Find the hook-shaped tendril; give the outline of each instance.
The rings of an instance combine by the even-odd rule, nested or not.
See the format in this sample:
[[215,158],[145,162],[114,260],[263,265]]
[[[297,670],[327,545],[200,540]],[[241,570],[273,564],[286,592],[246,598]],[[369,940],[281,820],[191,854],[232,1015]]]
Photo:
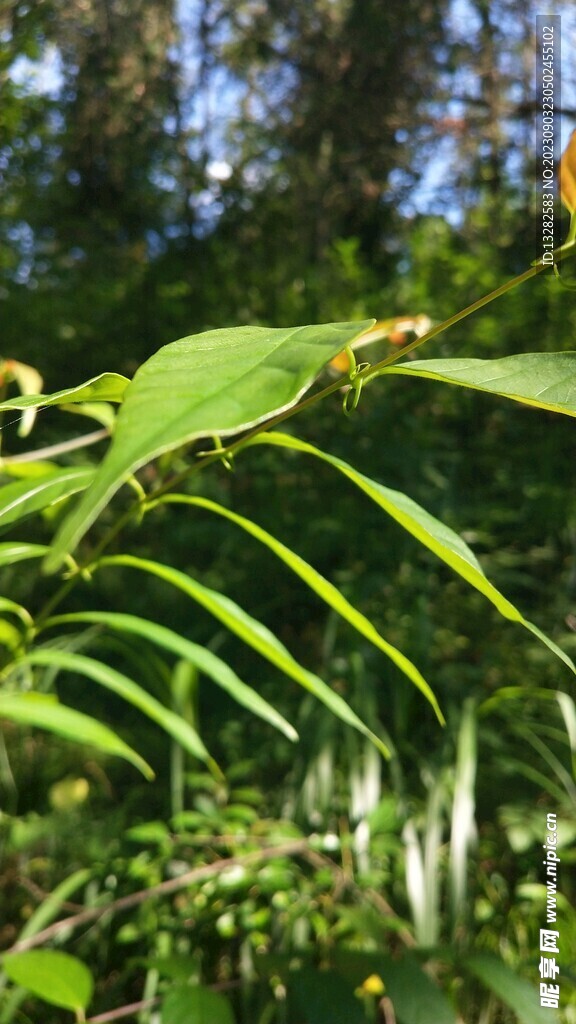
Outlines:
[[364,382],[364,378],[359,374],[368,369],[371,364],[368,362],[357,363],[351,346],[346,346],[345,350],[349,361],[348,375],[349,387],[346,391],[343,400],[343,411],[345,415],[350,415],[358,406]]
[[553,271],[556,278],[559,282],[561,286],[568,290],[576,291],[576,282],[567,282],[562,276],[558,267],[557,263],[553,263]]
[[212,439],[214,443],[214,449],[207,451],[201,451],[196,453],[196,457],[206,457],[213,456],[218,453],[221,453],[220,456],[222,463],[227,470],[234,471],[233,454],[227,454],[220,437],[217,435],[213,435]]

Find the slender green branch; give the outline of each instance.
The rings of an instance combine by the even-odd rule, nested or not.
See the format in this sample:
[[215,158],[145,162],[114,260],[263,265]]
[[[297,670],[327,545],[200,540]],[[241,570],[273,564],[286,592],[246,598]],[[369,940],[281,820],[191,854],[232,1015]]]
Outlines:
[[[350,373],[314,394],[303,399],[296,405],[281,412],[255,427],[246,434],[234,441],[223,449],[219,449],[205,456],[201,463],[190,467],[175,476],[150,494],[151,501],[160,496],[212,463],[222,458],[223,450],[226,455],[233,455],[255,436],[276,426],[280,423],[314,405],[350,384]],[[433,338],[515,287],[536,276],[545,269],[544,265],[537,265],[527,270],[476,301],[450,318],[434,326],[431,330],[397,352],[391,353],[388,357],[357,372],[355,379],[361,379],[365,382],[372,380],[384,368],[393,363],[406,354]]]
[[133,1017],[135,1014],[148,1009],[152,1009],[160,1004],[162,997],[156,997],[143,1000],[117,1008],[87,1019],[85,1024],[109,1024],[127,1017]]
[[109,903],[85,909],[80,912],[53,923],[33,935],[15,942],[5,953],[21,952],[44,945],[64,931],[72,931],[86,924],[90,924],[108,914],[115,914],[139,905],[152,898],[167,896],[216,876],[232,867],[247,866],[277,858],[302,856],[308,848],[308,841],[304,838],[287,841],[281,844],[252,851],[246,854],[224,858],[213,863],[198,866],[175,878],[170,878],[146,889],[136,891]]
[[403,346],[400,350],[392,352],[389,356],[375,364],[364,372],[365,381],[369,381],[378,376],[380,371],[433,338],[512,289],[539,274],[545,269],[544,265],[538,265],[531,268],[497,288],[446,320],[436,325],[423,335],[407,345]]
[[[149,504],[214,463],[235,454],[257,435],[272,428],[309,408],[350,384],[350,373],[265,421],[224,447],[217,446],[213,452],[206,454],[194,464],[181,471],[151,491],[145,502],[140,500],[131,505],[108,530],[92,554],[89,562],[94,563],[135,514],[141,515]],[[546,268],[543,263],[538,263],[479,299],[451,317],[436,325],[432,329],[397,352],[393,352],[378,363],[358,369],[355,375],[356,387],[359,381],[365,383],[374,379],[388,366],[514,288],[538,275]],[[41,612],[39,618],[42,622],[53,610],[67,593],[74,580],[68,580]],[[572,246],[568,251],[555,253],[560,260],[576,255],[576,247]]]
[[37,461],[49,458],[53,456],[62,454],[94,444],[108,437],[110,432],[105,428],[62,442],[31,451],[16,455],[4,457],[0,461],[0,465],[18,464]]

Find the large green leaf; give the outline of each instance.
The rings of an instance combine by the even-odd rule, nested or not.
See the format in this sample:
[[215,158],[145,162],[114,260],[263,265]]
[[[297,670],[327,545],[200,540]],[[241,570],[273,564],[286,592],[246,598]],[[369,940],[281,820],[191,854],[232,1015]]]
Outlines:
[[93,478],[95,469],[79,467],[59,470],[6,485],[0,489],[0,528],[45,508],[87,487]]
[[[415,957],[408,952],[398,959],[378,953],[367,953],[341,948],[335,950],[332,957],[339,976],[347,981],[353,990],[362,989],[368,979],[380,980],[384,988],[384,994],[391,1000],[397,1024],[456,1024],[457,1015],[447,996],[429,976]],[[321,983],[322,973],[316,971],[317,985]]]
[[427,974],[415,958],[408,954],[396,961],[384,959],[379,971],[386,985],[386,992],[393,1004],[399,1024],[456,1024],[457,1016],[447,996]]
[[402,374],[430,379],[499,395],[521,403],[576,417],[576,352],[555,352],[551,353],[526,353],[491,360],[473,359],[442,359],[424,360],[393,365],[382,370],[381,374]]
[[59,913],[63,904],[67,902],[78,888],[89,881],[92,873],[90,869],[84,868],[75,871],[67,877],[51,892],[45,897],[40,905],[34,910],[21,929],[18,936],[18,942],[35,935],[45,928]]
[[0,403],[0,412],[14,410],[25,410],[33,408],[41,408],[78,402],[122,402],[126,388],[130,383],[129,379],[115,373],[104,373],[80,385],[47,395],[20,395]]
[[49,550],[49,546],[23,542],[2,542],[0,545],[0,567],[7,565],[11,565],[16,562],[33,558],[40,558],[46,555]]
[[162,625],[146,619],[122,613],[91,611],[53,617],[45,623],[45,628],[65,623],[84,622],[100,623],[117,630],[138,635],[177,655],[195,665],[197,669],[210,678],[230,695],[236,701],[281,731],[292,741],[299,739],[296,731],[284,717],[252,688],[245,684],[228,665],[212,652]]
[[269,548],[276,555],[331,607],[356,629],[362,635],[388,656],[397,666],[421,691],[431,703],[440,722],[444,725],[444,719],[435,696],[429,685],[418,670],[409,659],[383,638],[370,621],[347,601],[340,591],[297,554],[255,523],[210,500],[200,497],[181,495],[170,495],[160,499],[163,503],[182,503],[203,508],[225,517],[239,526]]
[[76,1012],[85,1010],[92,996],[93,988],[93,980],[89,970],[80,960],[63,952],[50,950],[34,950],[26,952],[5,955],[2,959],[3,969],[10,980],[51,1004]]
[[24,725],[28,725],[48,731],[72,741],[88,744],[107,754],[122,757],[139,769],[146,778],[150,779],[154,778],[154,773],[146,761],[123,741],[109,728],[93,718],[59,703],[55,696],[35,693],[15,693],[11,694],[0,694],[0,717]]
[[289,1012],[292,1019],[307,1024],[365,1024],[367,1017],[361,1000],[355,996],[353,987],[334,970],[318,970],[311,967],[304,967],[289,974],[287,987]]
[[198,733],[181,717],[173,712],[132,680],[116,670],[101,662],[81,654],[48,648],[32,651],[17,663],[53,667],[58,670],[76,673],[89,678],[113,692],[136,707],[159,725],[191,754],[205,762],[211,762],[210,756]]
[[271,631],[261,623],[253,618],[228,597],[208,588],[178,570],[154,561],[129,555],[103,557],[95,568],[110,565],[121,565],[138,569],[156,576],[185,593],[208,611],[240,638],[283,672],[309,691],[327,706],[336,716],[368,737],[387,758],[391,755],[381,739],[367,727],[344,700],[316,675],[299,664]]
[[365,493],[405,529],[494,604],[503,617],[521,624],[544,644],[576,674],[576,667],[567,654],[533,624],[524,618],[520,612],[486,577],[476,557],[460,536],[421,507],[404,493],[392,490],[360,473],[347,463],[291,435],[277,432],[268,432],[256,436],[250,440],[249,445],[269,444],[313,455],[336,468]]
[[139,368],[125,395],[125,400],[118,417],[113,441],[92,485],[61,527],[45,565],[48,572],[56,569],[66,554],[73,549],[110,498],[136,469],[162,453],[201,437],[230,435],[261,422],[270,416],[295,404],[325,364],[372,324],[371,321],[280,329],[248,327],[215,330],[176,341],[162,348]]
[[234,1024],[235,1019],[230,1003],[226,997],[203,986],[183,985],[172,986],[162,1005],[161,1018],[162,1024]]
[[538,987],[519,977],[505,964],[498,957],[488,953],[476,953],[467,957],[463,962],[464,967],[481,980],[486,987],[511,1008],[520,1024],[548,1024],[558,1018],[549,1008],[540,1007],[537,993]]

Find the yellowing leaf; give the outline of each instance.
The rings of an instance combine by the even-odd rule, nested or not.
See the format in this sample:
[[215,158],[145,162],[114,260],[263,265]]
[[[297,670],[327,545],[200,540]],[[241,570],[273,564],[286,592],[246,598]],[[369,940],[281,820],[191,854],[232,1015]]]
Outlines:
[[[4,361],[2,369],[4,375],[16,381],[22,395],[31,395],[41,391],[43,384],[43,379],[36,369],[30,365],[11,359]],[[18,431],[19,436],[26,437],[30,432],[34,422],[36,413],[34,409],[24,411]]]
[[576,209],[576,131],[573,131],[567,146],[560,160],[560,188],[561,200],[572,215]]
[[[354,351],[382,340],[386,340],[391,344],[399,346],[410,340],[410,334],[421,338],[432,326],[432,322],[426,314],[419,314],[414,316],[408,315],[390,318],[379,321],[357,338],[350,346]],[[349,367],[348,355],[343,351],[330,361],[329,367],[334,374],[346,374]]]

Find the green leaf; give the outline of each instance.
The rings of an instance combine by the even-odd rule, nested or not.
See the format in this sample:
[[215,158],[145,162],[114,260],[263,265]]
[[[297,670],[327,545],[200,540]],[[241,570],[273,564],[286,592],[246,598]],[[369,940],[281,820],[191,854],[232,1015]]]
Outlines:
[[31,479],[8,484],[0,489],[0,528],[27,516],[39,511],[87,487],[93,478],[95,469],[79,467],[78,468],[57,470]]
[[78,415],[84,416],[97,421],[112,434],[115,425],[116,417],[116,409],[109,402],[100,401],[98,402],[89,402],[74,404],[68,404],[63,406],[63,411]]
[[252,688],[245,684],[228,665],[212,652],[201,646],[188,640],[177,633],[150,620],[122,613],[90,611],[53,617],[45,623],[45,628],[61,624],[77,622],[92,622],[104,624],[113,629],[141,636],[195,665],[197,669],[210,678],[240,704],[278,729],[293,741],[298,739],[298,733],[281,714]]
[[255,523],[208,499],[184,495],[169,495],[161,499],[161,503],[183,503],[203,508],[216,513],[235,523],[270,549],[276,555],[316,593],[362,635],[389,657],[397,666],[421,691],[431,703],[440,722],[444,725],[444,719],[435,696],[429,685],[411,661],[383,638],[370,621],[347,601],[340,591],[297,554]]
[[334,970],[318,970],[311,967],[305,967],[290,974],[288,980],[288,1002],[291,1012],[291,1019],[312,1024],[365,1024],[367,1017],[360,999],[355,996],[352,986]]
[[400,960],[382,963],[380,971],[386,986],[386,991],[392,1002],[398,1017],[399,1024],[450,1024],[456,1024],[457,1016],[446,995],[430,978],[415,959],[408,954]]
[[535,636],[576,675],[576,667],[567,654],[563,651],[535,625],[524,618],[518,609],[500,593],[486,577],[476,557],[460,536],[425,510],[405,494],[385,487],[360,473],[347,463],[291,435],[277,432],[269,432],[255,436],[246,445],[270,444],[313,455],[336,468],[365,493],[420,542],[487,598],[498,610],[504,618],[520,624]]
[[4,565],[11,565],[16,562],[32,558],[41,558],[50,550],[48,546],[21,542],[4,542],[0,544],[0,567]]
[[23,410],[68,404],[74,402],[92,402],[96,401],[113,402],[122,402],[126,388],[130,383],[129,379],[115,373],[104,373],[80,385],[47,395],[21,395],[0,403],[0,412],[12,410]]
[[78,888],[88,882],[92,872],[88,869],[79,869],[63,880],[42,902],[26,921],[19,934],[18,941],[22,940],[35,935],[48,925],[58,914],[62,906],[73,894]]
[[107,754],[121,757],[133,764],[148,779],[154,778],[154,773],[146,761],[123,741],[111,730],[93,718],[59,703],[55,696],[35,693],[0,694],[0,719],[6,719],[45,730],[72,741],[91,745]]
[[178,985],[172,987],[162,1004],[161,1019],[162,1024],[235,1024],[235,1018],[229,1001],[221,994],[202,986]]
[[163,977],[186,984],[188,984],[198,974],[198,961],[193,954],[174,954],[164,957],[152,956],[146,959],[145,964],[148,968],[156,971]]
[[457,1015],[447,996],[431,979],[414,956],[408,953],[397,959],[375,953],[365,953],[344,949],[337,949],[334,954],[334,960],[341,975],[347,978],[358,987],[372,974],[380,978],[385,986],[385,993],[390,999],[393,1005],[398,1024],[457,1024]]
[[103,557],[96,567],[103,567],[107,565],[122,565],[138,569],[156,576],[182,591],[207,610],[247,644],[256,650],[270,662],[309,691],[327,706],[336,716],[368,737],[387,758],[391,755],[381,739],[366,726],[345,701],[317,676],[300,665],[271,631],[261,623],[254,619],[230,599],[206,587],[178,570],[154,561],[129,555]]
[[134,471],[160,454],[202,437],[230,435],[257,424],[270,416],[295,404],[326,363],[372,325],[371,321],[280,329],[260,327],[225,328],[181,339],[162,348],[140,367],[126,392],[124,403],[118,415],[113,441],[91,487],[63,524],[46,563],[46,571],[54,571],[78,542],[112,496]]
[[492,360],[470,359],[444,359],[422,360],[409,363],[395,364],[380,371],[379,375],[394,373],[420,377],[491,393],[531,406],[576,417],[576,352],[555,352],[551,353],[524,353]]
[[7,598],[0,597],[0,612],[8,612],[18,617],[22,623],[27,628],[31,628],[33,625],[33,619],[29,612],[21,605]]
[[555,1019],[556,1015],[551,1013],[549,1008],[540,1007],[537,993],[538,987],[536,983],[532,984],[519,977],[496,956],[488,953],[477,953],[465,958],[462,965],[473,974],[504,1003],[511,1008],[520,1024],[548,1024]]
[[61,671],[73,672],[87,677],[105,687],[136,707],[159,725],[191,754],[205,762],[211,762],[210,755],[199,736],[189,723],[166,707],[129,678],[101,662],[83,655],[72,652],[50,649],[40,649],[29,653],[17,663],[44,666],[52,666]]
[[93,990],[93,979],[87,967],[78,959],[63,952],[47,950],[31,951],[4,955],[2,962],[3,969],[10,980],[51,1004],[75,1012],[84,1011],[90,1002]]
[[457,754],[454,772],[454,788],[451,819],[449,875],[454,932],[456,935],[456,923],[464,919],[467,904],[467,883],[469,872],[469,856],[476,837],[475,802],[475,790],[478,761],[477,746],[477,711],[474,699],[468,698],[463,705],[457,744]]

